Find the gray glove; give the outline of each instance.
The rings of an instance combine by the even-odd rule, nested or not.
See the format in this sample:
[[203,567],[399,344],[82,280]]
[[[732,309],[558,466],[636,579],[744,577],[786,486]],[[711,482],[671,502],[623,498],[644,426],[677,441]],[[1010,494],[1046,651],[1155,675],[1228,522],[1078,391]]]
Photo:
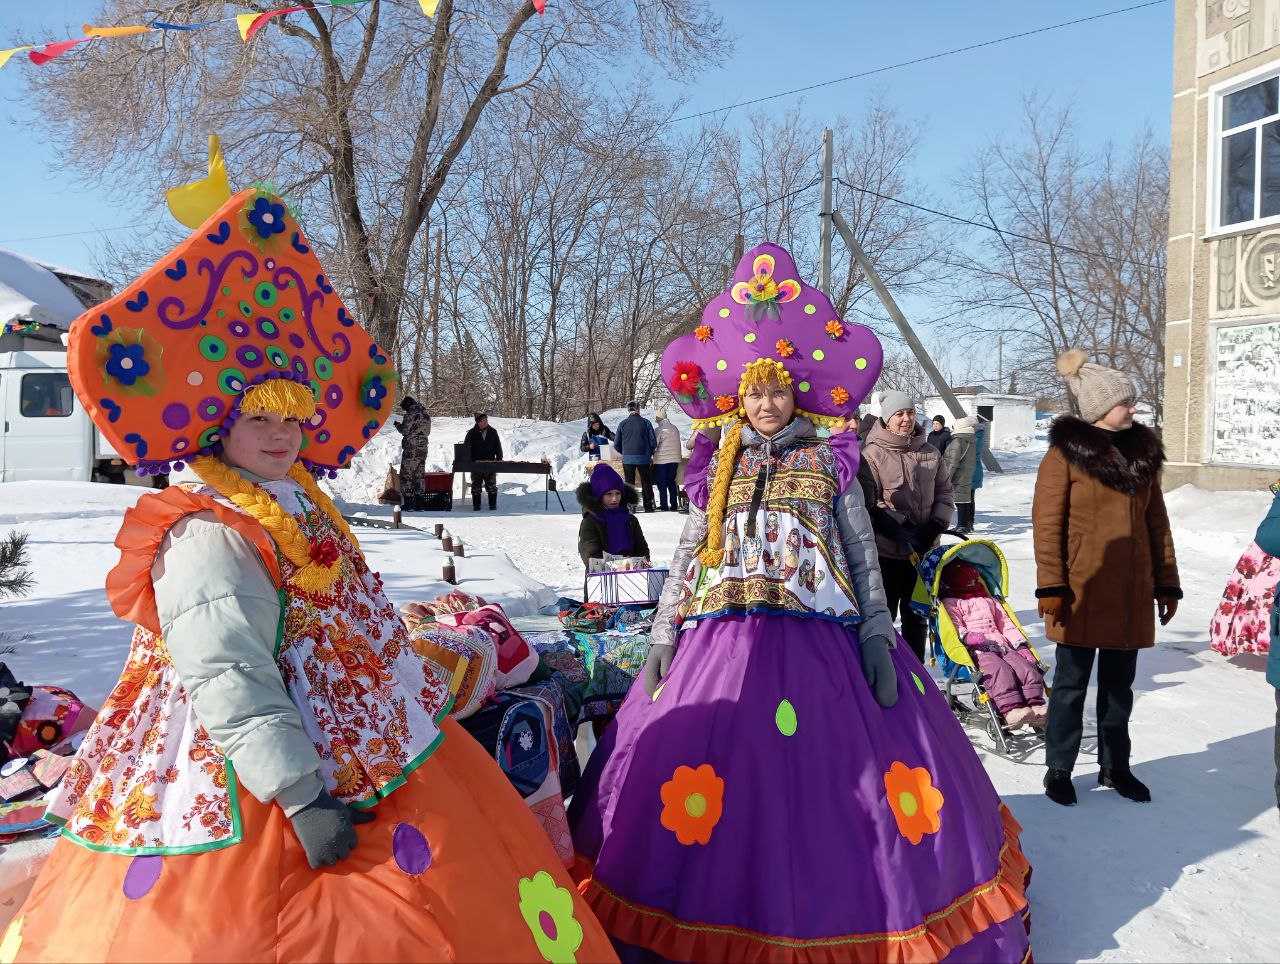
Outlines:
[[883,636],[873,636],[861,640],[860,655],[864,674],[878,704],[885,708],[892,707],[897,702],[897,679],[890,652],[889,640]]
[[290,818],[296,835],[307,856],[310,866],[314,869],[333,865],[346,858],[358,843],[354,825],[374,821],[374,814],[370,811],[355,810],[335,799],[326,791],[322,791],[313,802],[300,810]]
[[676,650],[675,645],[659,644],[653,644],[650,649],[645,663],[643,684],[647,695],[652,698],[662,680],[668,675]]

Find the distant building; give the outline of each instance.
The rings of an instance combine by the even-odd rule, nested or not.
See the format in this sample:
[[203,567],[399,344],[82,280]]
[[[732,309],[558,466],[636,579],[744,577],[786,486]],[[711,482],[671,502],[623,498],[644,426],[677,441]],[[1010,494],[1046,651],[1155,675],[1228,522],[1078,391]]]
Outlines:
[[[1036,431],[1036,401],[1033,397],[995,392],[984,385],[955,387],[953,391],[967,415],[976,415],[990,423],[988,443],[997,446],[1008,440],[1020,437],[1034,438]],[[945,416],[947,427],[953,427],[956,419],[940,396],[929,396],[924,399],[924,418],[927,422],[939,414]]]
[[68,331],[72,321],[86,309],[111,297],[113,292],[110,283],[71,270],[43,264],[9,249],[0,248],[0,352],[21,351],[62,350],[61,336]]
[[1166,367],[1163,432],[1168,458],[1166,485],[1192,483],[1211,489],[1259,488],[1280,472],[1280,0],[1176,0],[1166,332]]

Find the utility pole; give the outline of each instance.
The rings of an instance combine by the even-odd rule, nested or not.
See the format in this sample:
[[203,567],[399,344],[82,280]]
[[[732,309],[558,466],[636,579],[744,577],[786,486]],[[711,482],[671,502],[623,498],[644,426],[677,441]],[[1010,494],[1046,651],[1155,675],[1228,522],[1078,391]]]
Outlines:
[[431,377],[431,387],[427,394],[433,408],[437,400],[435,389],[436,383],[440,376],[440,308],[442,269],[442,230],[438,227],[435,232],[435,250],[432,274],[435,282],[432,291],[430,312],[432,331],[431,356],[432,360]]
[[828,127],[823,134],[822,178],[820,255],[818,286],[829,299],[832,293],[832,246],[833,234],[832,225],[833,203],[833,131]]
[[1003,394],[1005,391],[1005,385],[1003,377],[1003,334],[998,335],[998,391]]
[[[966,417],[966,413],[919,339],[840,213],[833,212],[831,218],[834,225],[849,248],[856,262],[868,280],[904,339],[931,380],[949,409],[956,418]],[[1002,469],[989,449],[984,447],[981,454],[985,467],[1000,473]]]

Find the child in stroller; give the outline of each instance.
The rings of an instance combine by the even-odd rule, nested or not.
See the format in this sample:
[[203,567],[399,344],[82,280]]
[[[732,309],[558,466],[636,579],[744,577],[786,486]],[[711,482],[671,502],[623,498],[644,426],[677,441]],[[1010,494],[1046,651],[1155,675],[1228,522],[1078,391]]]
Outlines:
[[939,600],[946,609],[960,638],[971,655],[981,676],[981,684],[1010,731],[1027,724],[1038,729],[1043,727],[1047,713],[1044,682],[1038,666],[1038,660],[1025,635],[998,599],[992,596],[977,568],[964,560],[956,560],[945,566],[941,574]]

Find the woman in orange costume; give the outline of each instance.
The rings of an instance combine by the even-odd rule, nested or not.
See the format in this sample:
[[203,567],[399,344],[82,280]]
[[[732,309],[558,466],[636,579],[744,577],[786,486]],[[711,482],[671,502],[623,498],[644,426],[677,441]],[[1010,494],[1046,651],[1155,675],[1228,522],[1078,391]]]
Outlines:
[[123,554],[107,585],[114,611],[137,625],[127,664],[48,811],[64,833],[33,891],[0,942],[0,960],[593,960],[614,960],[608,941],[570,884],[548,839],[493,760],[450,719],[451,678],[411,650],[405,630],[341,516],[312,475],[346,465],[392,409],[394,376],[386,357],[346,313],[284,203],[264,192],[245,191],[230,200],[191,237],[117,298],[80,318],[71,330],[70,369],[77,394],[115,446],[134,453],[144,474],[191,465],[201,482],[145,496],[127,514],[116,543]]

